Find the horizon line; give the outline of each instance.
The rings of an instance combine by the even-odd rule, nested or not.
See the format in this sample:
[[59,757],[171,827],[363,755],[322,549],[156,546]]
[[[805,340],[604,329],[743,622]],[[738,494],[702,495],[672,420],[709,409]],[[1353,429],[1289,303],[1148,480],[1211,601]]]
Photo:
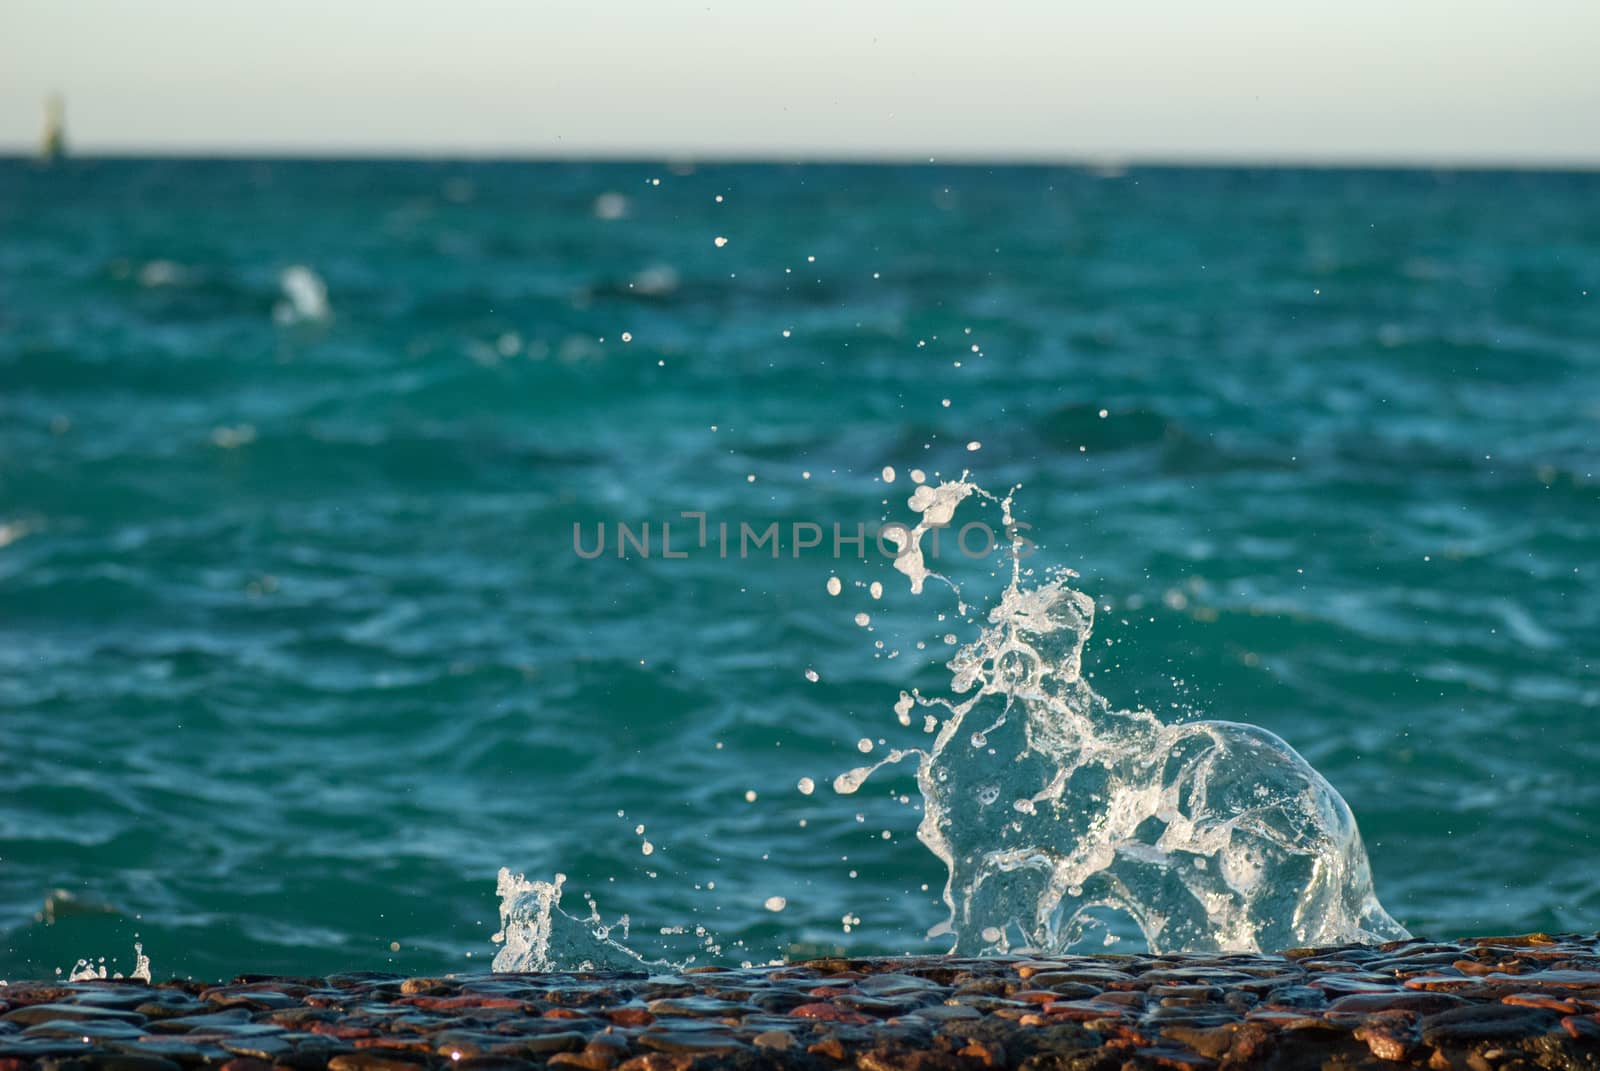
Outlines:
[[[196,147],[117,146],[75,151],[69,145],[65,160],[281,161],[292,162],[564,163],[647,164],[666,167],[735,165],[840,166],[1058,167],[1091,170],[1121,169],[1374,170],[1457,172],[1509,172],[1600,173],[1600,158],[1414,157],[1375,155],[1282,155],[1242,153],[1039,153],[1017,152],[884,153],[798,150],[792,152],[722,150],[655,152],[648,149],[593,149],[580,152],[562,149],[438,148],[391,146],[330,149],[305,145],[215,146]],[[0,143],[0,160],[38,160],[38,148]]]

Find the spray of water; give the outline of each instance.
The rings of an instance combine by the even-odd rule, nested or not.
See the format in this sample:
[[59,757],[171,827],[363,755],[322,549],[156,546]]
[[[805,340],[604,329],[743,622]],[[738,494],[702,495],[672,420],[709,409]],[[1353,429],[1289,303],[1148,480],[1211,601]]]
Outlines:
[[[125,976],[119,972],[109,975],[105,957],[101,957],[97,960],[79,959],[68,975],[68,981],[73,982],[111,978],[121,979]],[[144,952],[142,943],[134,942],[135,964],[127,978],[148,983],[152,980],[150,959]]]
[[[880,762],[840,774],[833,788],[850,795],[883,765],[913,760],[924,808],[917,836],[949,869],[943,896],[950,914],[929,936],[950,935],[956,954],[1067,950],[1102,928],[1108,940],[1135,925],[1152,951],[1263,951],[1308,944],[1392,940],[1408,935],[1379,904],[1355,819],[1337,791],[1281,738],[1252,726],[1220,720],[1163,725],[1151,712],[1117,710],[1086,683],[1081,664],[1094,619],[1094,601],[1069,585],[1074,574],[1062,569],[1035,583],[1021,570],[1020,542],[1012,541],[1009,582],[976,637],[953,655],[949,697],[903,692],[894,708],[901,725],[921,706],[930,746],[892,751]],[[586,919],[567,914],[560,906],[563,879],[531,882],[501,870],[501,950],[493,964],[500,971],[682,966],[644,959],[613,937],[591,900]],[[922,545],[928,532],[951,525],[958,506],[974,496],[1000,507],[1007,532],[1017,532],[1010,495],[998,498],[965,478],[917,487],[908,503],[919,521],[901,534],[895,566],[918,595],[932,579],[954,591],[961,614],[968,612],[956,584],[928,568]]]
[[627,938],[628,916],[611,925],[603,924],[596,903],[588,898],[589,916],[578,918],[561,909],[564,875],[556,874],[554,882],[531,881],[502,867],[498,876],[501,928],[491,939],[502,946],[492,962],[495,972],[525,972],[563,970],[625,970],[646,967],[679,967],[684,965],[648,960],[611,936],[620,928],[622,940]]
[[[1165,725],[1149,712],[1117,710],[1089,686],[1081,670],[1094,616],[1094,601],[1069,585],[1074,574],[1062,570],[1035,584],[1025,584],[1018,553],[1011,553],[1010,582],[975,638],[954,654],[950,697],[903,693],[897,709],[903,723],[913,705],[930,709],[931,747],[894,751],[880,763],[838,776],[835,791],[853,794],[878,766],[913,759],[924,806],[918,838],[946,864],[948,919],[931,934],[950,934],[957,954],[1033,950],[1056,953],[1082,942],[1091,930],[1131,920],[1153,951],[1259,951],[1309,944],[1388,940],[1408,936],[1379,904],[1355,819],[1337,791],[1281,738],[1253,726],[1218,720]],[[918,488],[908,505],[922,517],[903,543],[897,566],[918,593],[932,577],[919,549],[925,532],[950,523],[957,506],[974,494],[1000,505],[1007,530],[1015,530],[1010,494],[1001,500],[963,479]]]

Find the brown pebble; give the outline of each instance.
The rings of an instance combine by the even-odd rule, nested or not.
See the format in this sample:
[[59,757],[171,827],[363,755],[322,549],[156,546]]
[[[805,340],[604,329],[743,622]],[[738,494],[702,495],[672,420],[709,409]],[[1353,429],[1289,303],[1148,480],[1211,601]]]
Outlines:
[[1575,1001],[1538,993],[1513,993],[1502,998],[1503,1003],[1510,1005],[1539,1008],[1570,1014],[1580,1012],[1580,1007]]
[[1409,1024],[1405,1025],[1383,1023],[1362,1026],[1354,1031],[1353,1035],[1356,1040],[1366,1042],[1373,1055],[1379,1059],[1398,1062],[1405,1059],[1410,1048],[1415,1044]]
[[958,1056],[971,1058],[979,1061],[986,1067],[993,1067],[1004,1062],[1004,1056],[1003,1051],[998,1054],[989,1047],[976,1040],[969,1040],[967,1044],[957,1052]]
[[626,1007],[609,1010],[604,1013],[611,1022],[619,1026],[630,1027],[649,1025],[654,1022],[656,1017],[645,1008],[631,1008]]
[[843,1061],[845,1057],[844,1047],[838,1038],[830,1037],[807,1047],[807,1053],[824,1056],[837,1061]]
[[792,1016],[819,1020],[858,1024],[873,1022],[870,1018],[857,1012],[828,1003],[810,1003],[793,1008],[788,1014]]
[[1457,970],[1468,975],[1481,975],[1505,969],[1503,964],[1492,964],[1473,959],[1455,960],[1451,965]]
[[1112,991],[1101,993],[1091,999],[1103,1003],[1126,1005],[1134,1007],[1142,1007],[1146,1002],[1146,998],[1143,993],[1136,991]]
[[753,1044],[761,1048],[784,1051],[793,1047],[795,1043],[794,1036],[787,1031],[774,1029],[761,1032],[752,1039]]
[[1058,994],[1047,990],[1024,990],[1012,994],[1012,999],[1038,1004],[1046,1004],[1060,999]]

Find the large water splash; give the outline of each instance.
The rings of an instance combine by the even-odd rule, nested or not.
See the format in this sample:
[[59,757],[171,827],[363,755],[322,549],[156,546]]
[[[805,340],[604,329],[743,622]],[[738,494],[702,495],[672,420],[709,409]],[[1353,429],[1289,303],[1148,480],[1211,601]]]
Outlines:
[[[917,836],[949,869],[943,896],[951,914],[929,934],[954,936],[954,954],[1073,948],[1094,929],[1132,920],[1152,951],[1270,951],[1298,945],[1390,940],[1409,936],[1378,903],[1356,821],[1339,793],[1287,743],[1265,729],[1221,720],[1165,725],[1149,712],[1117,710],[1086,683],[1081,664],[1094,619],[1094,600],[1070,586],[1070,570],[1027,584],[1013,536],[1008,584],[976,637],[950,659],[952,697],[903,692],[895,709],[903,726],[920,705],[932,746],[891,751],[881,762],[836,777],[835,791],[852,794],[880,766],[913,759],[924,805]],[[605,925],[593,901],[582,919],[561,909],[563,879],[531,882],[502,868],[498,971],[629,969],[685,965],[641,956],[612,935],[627,924]],[[974,496],[1000,506],[1007,533],[1017,532],[1010,495],[999,499],[964,478],[916,488],[908,504],[920,520],[899,534],[895,566],[919,594],[931,578],[958,587],[928,567],[921,547],[927,533],[951,525],[958,506]]]
[[[896,709],[903,724],[914,705],[935,711],[924,723],[934,738],[930,748],[895,751],[877,765],[855,769],[835,779],[836,791],[853,793],[878,766],[913,758],[925,808],[917,835],[949,868],[944,898],[951,915],[933,934],[951,933],[956,954],[1064,950],[1119,916],[1135,922],[1152,951],[1258,951],[1310,944],[1387,940],[1409,936],[1384,910],[1374,893],[1368,859],[1352,814],[1336,790],[1282,739],[1258,727],[1219,720],[1165,725],[1149,712],[1117,710],[1088,685],[1081,663],[1094,618],[1094,601],[1068,584],[1073,575],[1065,570],[1029,586],[1012,543],[1010,582],[976,637],[950,660],[952,698],[903,693]],[[961,479],[918,488],[908,505],[922,517],[903,539],[896,565],[918,593],[930,577],[920,546],[927,531],[949,524],[958,505],[973,495],[999,503],[1008,532],[1016,530],[1010,504]]]

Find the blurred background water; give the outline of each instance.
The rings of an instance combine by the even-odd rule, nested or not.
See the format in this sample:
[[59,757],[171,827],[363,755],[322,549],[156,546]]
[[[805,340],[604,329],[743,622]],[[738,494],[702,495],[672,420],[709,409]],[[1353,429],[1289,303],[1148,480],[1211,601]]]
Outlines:
[[0,977],[44,976],[89,956],[129,970],[137,934],[160,975],[382,968],[424,973],[487,966],[500,865],[593,893],[605,917],[629,914],[634,936],[705,926],[717,960],[767,960],[795,946],[929,952],[943,870],[915,838],[916,792],[904,770],[849,798],[794,790],[857,763],[856,741],[914,742],[891,712],[900,687],[939,685],[940,636],[960,627],[948,597],[912,598],[881,560],[577,557],[572,526],[670,520],[691,509],[731,522],[853,524],[903,516],[910,468],[1013,484],[1044,563],[1073,566],[1101,606],[1091,671],[1113,702],[1257,723],[1284,735],[1345,794],[1363,827],[1385,906],[1422,935],[1599,926],[1600,698],[1600,174],[850,166],[77,160],[48,169],[0,161]]

